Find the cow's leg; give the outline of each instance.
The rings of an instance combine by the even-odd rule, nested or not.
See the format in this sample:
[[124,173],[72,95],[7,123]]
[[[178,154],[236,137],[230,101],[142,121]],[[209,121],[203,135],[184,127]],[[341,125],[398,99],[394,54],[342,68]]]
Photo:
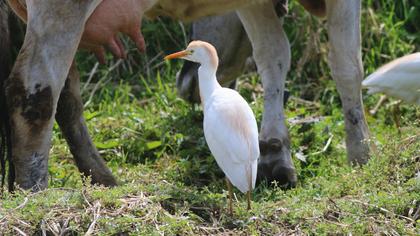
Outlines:
[[369,147],[366,141],[369,137],[369,132],[365,118],[361,94],[361,82],[363,78],[361,55],[360,11],[360,0],[328,0],[327,5],[328,31],[330,43],[329,62],[332,71],[332,75],[336,83],[337,87],[342,103],[345,122],[346,134],[346,143],[348,159],[352,164],[363,164],[367,162],[369,157]]
[[261,154],[258,171],[260,180],[262,176],[270,181],[275,180],[284,185],[294,186],[297,181],[296,172],[291,157],[289,136],[285,121],[283,106],[283,97],[286,75],[290,65],[290,46],[286,35],[282,27],[283,21],[277,17],[273,4],[270,0],[263,4],[254,5],[250,7],[239,10],[238,14],[250,39],[253,49],[253,54],[264,88],[264,110],[260,136],[260,148]]
[[12,150],[12,158],[15,168],[17,184],[22,188],[36,190],[46,188],[48,184],[48,158],[50,146],[51,132],[57,103],[59,98],[60,92],[63,87],[82,34],[85,22],[95,8],[101,0],[91,0],[87,1],[73,0],[62,1],[50,0],[37,1],[33,0],[27,0],[28,18],[28,24],[24,42],[10,76],[5,84],[8,110],[10,115]]
[[76,162],[78,169],[86,176],[91,176],[92,183],[102,184],[106,186],[116,186],[116,181],[109,170],[93,144],[87,129],[83,115],[83,105],[80,93],[80,77],[74,62],[60,96],[57,107],[56,120],[59,125],[64,136],[68,144]]

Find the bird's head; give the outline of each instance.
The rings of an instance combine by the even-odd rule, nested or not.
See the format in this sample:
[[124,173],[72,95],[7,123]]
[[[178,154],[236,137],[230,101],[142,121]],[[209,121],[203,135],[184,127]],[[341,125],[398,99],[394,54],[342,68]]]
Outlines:
[[186,49],[169,55],[164,58],[167,60],[172,59],[179,58],[187,60],[198,63],[204,66],[210,66],[214,68],[215,69],[217,69],[218,63],[218,57],[217,52],[213,45],[209,43],[202,41],[197,40],[191,42]]

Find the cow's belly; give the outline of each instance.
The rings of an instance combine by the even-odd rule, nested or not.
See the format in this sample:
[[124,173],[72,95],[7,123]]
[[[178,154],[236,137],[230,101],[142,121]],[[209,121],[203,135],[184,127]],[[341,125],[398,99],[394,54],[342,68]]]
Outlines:
[[201,17],[220,14],[240,8],[248,5],[261,3],[271,0],[159,0],[157,4],[150,10],[145,15],[152,18],[159,16],[168,16],[179,20],[186,21],[190,21],[195,20]]

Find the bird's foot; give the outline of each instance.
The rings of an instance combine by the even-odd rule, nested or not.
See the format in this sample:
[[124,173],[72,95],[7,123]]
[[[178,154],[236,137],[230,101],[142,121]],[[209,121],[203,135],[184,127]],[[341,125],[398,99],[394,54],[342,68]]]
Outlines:
[[297,179],[296,172],[294,165],[291,158],[290,150],[290,146],[288,140],[282,140],[273,138],[266,141],[260,140],[260,152],[261,154],[258,166],[257,183],[259,183],[265,180],[269,183],[276,182],[280,187],[291,188],[295,187],[297,183]]

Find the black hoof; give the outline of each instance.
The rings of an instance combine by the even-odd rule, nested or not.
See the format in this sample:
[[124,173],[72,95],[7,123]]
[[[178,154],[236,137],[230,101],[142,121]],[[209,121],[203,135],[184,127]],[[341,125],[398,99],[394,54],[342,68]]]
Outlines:
[[278,165],[279,166],[274,166],[274,168],[271,166],[266,166],[263,164],[259,164],[258,168],[257,179],[257,185],[263,182],[267,182],[271,185],[276,185],[287,189],[296,187],[297,183],[297,179],[296,172],[294,168],[287,167]]
[[297,178],[295,169],[290,155],[289,146],[287,142],[283,142],[278,139],[271,139],[267,141],[260,141],[260,149],[261,155],[258,167],[257,180],[257,184],[265,181],[270,184],[274,184],[281,187],[286,188],[292,188],[296,186],[297,182]]

